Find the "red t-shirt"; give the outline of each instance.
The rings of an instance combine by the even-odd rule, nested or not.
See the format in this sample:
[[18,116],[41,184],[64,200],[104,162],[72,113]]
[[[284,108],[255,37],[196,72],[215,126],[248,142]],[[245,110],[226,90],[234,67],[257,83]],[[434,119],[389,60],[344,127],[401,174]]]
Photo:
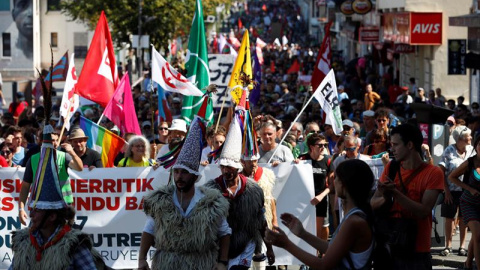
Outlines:
[[3,156],[0,156],[0,167],[9,167],[9,166],[6,160]]
[[13,116],[18,118],[25,109],[27,108],[28,104],[24,101],[22,101],[16,108],[14,113],[13,110],[13,103],[10,104],[8,112],[13,114]]
[[[420,203],[426,190],[438,190],[442,191],[444,187],[444,175],[442,171],[439,167],[427,164],[423,170],[416,175],[406,188],[407,190],[407,196],[414,201]],[[421,219],[417,219],[417,229],[418,227],[415,252],[430,252],[432,221],[432,215],[429,215],[425,218]],[[400,215],[407,218],[413,218],[413,214],[410,210],[402,208],[398,203],[394,202],[391,211],[394,212],[398,212],[393,217],[400,217]],[[405,181],[416,169],[406,170],[400,166],[400,172],[403,180]],[[387,182],[386,177],[390,166],[390,162],[385,168],[380,179],[382,183]],[[399,178],[398,173],[394,181],[398,189],[401,186]]]

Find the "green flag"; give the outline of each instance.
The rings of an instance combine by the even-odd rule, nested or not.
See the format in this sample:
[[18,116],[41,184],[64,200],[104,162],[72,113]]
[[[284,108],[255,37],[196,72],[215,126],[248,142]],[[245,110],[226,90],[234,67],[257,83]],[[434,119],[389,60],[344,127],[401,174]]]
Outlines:
[[[204,90],[210,83],[208,59],[207,46],[203,16],[203,12],[201,0],[197,0],[196,5],[195,12],[190,33],[186,62],[187,78],[201,90],[205,92]],[[201,106],[203,101],[203,97],[191,96],[184,96],[182,110],[181,114],[184,120],[186,120],[189,124],[193,119],[194,115],[196,115]],[[206,112],[205,119],[209,122],[209,126],[213,121],[213,105],[211,99],[209,99],[209,103]]]

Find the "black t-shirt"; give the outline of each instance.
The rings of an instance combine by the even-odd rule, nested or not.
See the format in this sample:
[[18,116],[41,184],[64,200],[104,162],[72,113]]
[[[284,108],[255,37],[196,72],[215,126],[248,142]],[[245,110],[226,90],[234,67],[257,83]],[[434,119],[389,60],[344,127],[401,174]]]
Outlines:
[[101,155],[96,151],[89,148],[87,148],[85,154],[79,158],[82,160],[84,168],[87,168],[91,166],[95,166],[97,168],[103,168],[102,160],[101,159]]
[[312,162],[312,166],[314,182],[314,187],[315,195],[319,194],[325,190],[327,186],[326,179],[327,176],[330,171],[330,156],[324,156],[322,160],[316,161],[318,160],[312,160],[312,159],[308,153],[300,156],[299,157],[300,160],[309,160]]

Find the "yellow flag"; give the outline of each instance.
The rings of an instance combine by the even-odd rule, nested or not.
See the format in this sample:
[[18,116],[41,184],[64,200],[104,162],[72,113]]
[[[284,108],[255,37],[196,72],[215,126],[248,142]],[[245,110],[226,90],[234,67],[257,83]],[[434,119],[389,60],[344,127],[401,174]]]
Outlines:
[[[249,34],[247,29],[244,33],[241,45],[234,66],[228,85],[228,87],[231,91],[231,95],[234,102],[238,104],[242,95],[243,85],[240,79],[241,73],[242,71],[248,76],[252,79],[252,69],[250,53],[250,47]],[[250,84],[247,88],[252,89],[254,86]]]

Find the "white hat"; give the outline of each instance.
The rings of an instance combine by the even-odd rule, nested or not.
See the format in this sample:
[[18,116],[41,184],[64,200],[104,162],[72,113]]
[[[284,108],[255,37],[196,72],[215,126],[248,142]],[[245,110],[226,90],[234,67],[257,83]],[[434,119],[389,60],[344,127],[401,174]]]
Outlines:
[[185,141],[172,169],[183,169],[187,170],[190,174],[201,175],[198,171],[200,165],[200,161],[203,148],[204,141],[205,125],[201,119],[197,116],[195,116],[188,133],[185,139]]
[[347,126],[352,127],[354,126],[352,121],[348,119],[346,119],[342,121],[342,126]]
[[368,111],[364,111],[362,115],[364,116],[362,117],[374,117],[375,113],[375,112],[371,110],[366,110]]
[[150,121],[145,121],[143,122],[142,123],[142,128],[144,128],[146,126],[150,126],[151,128],[152,125]]
[[178,130],[176,131],[181,131],[186,133],[187,131],[187,127],[186,122],[182,119],[174,119],[173,121],[172,119],[172,124],[170,128],[169,127],[169,131]]
[[240,110],[237,110],[233,118],[228,131],[219,160],[219,165],[223,166],[234,167],[242,171],[243,167],[240,161],[242,153],[242,131],[239,122],[240,121],[239,116]]
[[343,89],[346,88],[342,85],[340,85],[336,88],[339,89]]

